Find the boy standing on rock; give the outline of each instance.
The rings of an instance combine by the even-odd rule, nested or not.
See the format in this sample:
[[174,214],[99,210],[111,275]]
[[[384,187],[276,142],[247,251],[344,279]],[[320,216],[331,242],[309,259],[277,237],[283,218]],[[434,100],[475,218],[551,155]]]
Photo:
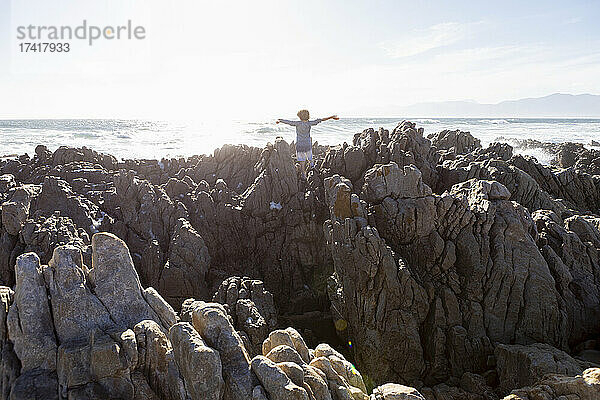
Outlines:
[[296,144],[297,160],[300,164],[300,166],[302,177],[306,178],[307,161],[309,161],[312,167],[312,142],[310,134],[311,127],[319,123],[330,119],[339,120],[339,116],[335,115],[320,119],[309,120],[310,115],[308,110],[301,110],[296,114],[301,119],[298,121],[294,121],[282,119],[277,119],[276,124],[282,123],[296,127]]

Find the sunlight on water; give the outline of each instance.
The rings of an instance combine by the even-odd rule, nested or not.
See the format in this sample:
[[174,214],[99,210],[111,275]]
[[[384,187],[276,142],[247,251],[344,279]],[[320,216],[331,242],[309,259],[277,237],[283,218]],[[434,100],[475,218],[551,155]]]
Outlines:
[[[224,144],[244,144],[261,147],[279,136],[290,142],[296,137],[292,127],[276,124],[272,121],[253,121],[176,122],[117,120],[2,120],[0,124],[0,155],[33,153],[36,145],[44,144],[53,150],[62,145],[85,146],[123,158],[154,158],[188,156],[196,154],[209,154]],[[425,129],[425,135],[448,129],[458,129],[470,132],[481,140],[484,147],[501,137],[555,142],[572,141],[588,144],[593,140],[600,141],[600,120],[567,119],[440,119],[411,119]],[[392,130],[402,118],[343,118],[338,121],[327,121],[313,128],[313,140],[325,145],[336,145],[345,142],[351,143],[354,134],[371,127],[376,129],[382,127]],[[537,148],[524,151],[536,157],[539,161],[547,163],[551,156]]]

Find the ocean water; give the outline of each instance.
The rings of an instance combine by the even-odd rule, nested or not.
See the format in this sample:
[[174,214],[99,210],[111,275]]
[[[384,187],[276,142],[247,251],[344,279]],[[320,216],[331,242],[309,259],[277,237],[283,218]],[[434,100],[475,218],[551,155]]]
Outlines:
[[[209,154],[224,144],[245,144],[262,147],[268,142],[273,142],[278,135],[289,141],[294,140],[295,134],[292,127],[270,121],[186,122],[147,121],[141,120],[91,120],[0,120],[0,156],[17,155],[27,153],[32,155],[37,144],[45,144],[51,151],[62,145],[86,146],[98,151],[112,154],[119,158],[154,158],[188,156],[196,154]],[[512,139],[533,139],[550,142],[574,141],[589,145],[592,140],[600,141],[600,119],[447,119],[409,119],[425,129],[425,135],[447,129],[457,129],[468,131],[481,140],[484,146],[502,137]],[[354,134],[371,127],[392,129],[404,118],[343,118],[338,121],[325,121],[312,129],[313,140],[321,144],[334,145],[346,142],[351,143]],[[547,163],[551,156],[538,149],[522,150],[535,156],[542,162]]]

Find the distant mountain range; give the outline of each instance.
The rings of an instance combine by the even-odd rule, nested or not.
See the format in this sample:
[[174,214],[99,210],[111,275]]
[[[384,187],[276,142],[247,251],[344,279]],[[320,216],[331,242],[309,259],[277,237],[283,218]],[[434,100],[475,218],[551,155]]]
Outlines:
[[495,104],[483,104],[472,101],[453,101],[420,103],[408,106],[389,107],[372,111],[376,113],[396,116],[441,118],[445,117],[484,118],[551,118],[570,117],[591,118],[600,117],[600,95],[584,94],[577,95],[556,93],[545,97],[533,98],[526,98],[517,100],[505,101]]

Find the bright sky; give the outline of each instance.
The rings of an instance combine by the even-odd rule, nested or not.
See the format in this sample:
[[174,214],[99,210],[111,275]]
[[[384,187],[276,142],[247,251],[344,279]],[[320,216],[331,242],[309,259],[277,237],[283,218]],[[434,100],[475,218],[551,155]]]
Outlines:
[[[543,96],[556,92],[600,94],[600,1],[513,1],[295,0],[250,1],[80,0],[0,0],[0,118],[71,118],[234,119],[290,117],[301,107],[308,107],[314,116],[335,113],[346,117],[377,113],[375,108],[424,102],[469,99],[481,102]],[[72,41],[70,53],[20,54],[16,28],[21,25],[81,25],[83,19],[98,26],[127,24],[127,19],[146,28],[146,39],[139,41],[99,41],[90,47],[85,41]]]

